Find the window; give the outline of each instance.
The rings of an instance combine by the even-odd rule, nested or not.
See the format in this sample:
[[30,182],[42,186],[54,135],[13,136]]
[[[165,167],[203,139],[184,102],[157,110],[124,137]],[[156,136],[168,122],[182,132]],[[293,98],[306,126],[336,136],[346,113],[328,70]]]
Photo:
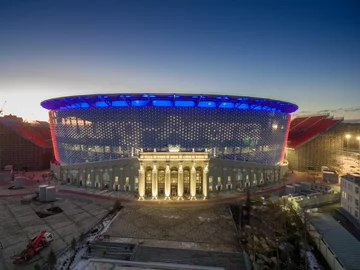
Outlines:
[[138,177],[135,178],[135,182],[137,185],[138,181]]
[[221,184],[221,177],[217,177],[219,178],[217,179],[219,184]]
[[246,180],[249,180],[249,175],[246,175]]
[[126,184],[130,183],[129,182],[129,177],[126,177]]
[[357,199],[355,199],[355,205],[358,206],[359,206],[359,200]]
[[89,174],[87,174],[87,180],[90,181],[91,175]]
[[355,187],[355,193],[358,194],[359,194],[359,187]]
[[211,175],[209,178],[209,183],[212,183],[213,181],[213,179]]
[[257,174],[255,172],[254,177],[255,182],[257,179]]
[[231,176],[228,176],[228,182],[231,182]]
[[355,210],[354,213],[355,217],[358,218],[359,216],[358,211]]
[[118,176],[115,176],[115,183],[118,183]]
[[240,181],[242,180],[242,175],[243,174],[239,173],[237,175],[237,180]]

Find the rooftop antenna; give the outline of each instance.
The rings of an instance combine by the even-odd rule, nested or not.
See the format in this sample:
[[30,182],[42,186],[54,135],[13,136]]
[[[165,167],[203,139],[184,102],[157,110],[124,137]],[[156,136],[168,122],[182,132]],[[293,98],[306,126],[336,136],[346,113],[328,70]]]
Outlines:
[[7,102],[8,101],[5,101],[0,109],[0,115],[4,114],[3,113],[4,108]]

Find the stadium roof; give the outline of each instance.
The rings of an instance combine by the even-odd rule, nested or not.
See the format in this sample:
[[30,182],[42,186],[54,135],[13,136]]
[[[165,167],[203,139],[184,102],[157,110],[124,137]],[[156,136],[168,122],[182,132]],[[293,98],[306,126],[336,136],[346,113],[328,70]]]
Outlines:
[[30,141],[36,145],[42,148],[51,148],[53,147],[52,143],[50,130],[49,126],[42,122],[30,123],[23,122],[21,118],[5,116],[6,117],[0,117],[0,123],[10,128],[24,138]]
[[311,215],[311,222],[323,237],[324,240],[344,267],[344,269],[352,270],[359,269],[360,263],[360,258],[359,254],[360,248],[360,242],[355,238],[341,225],[334,219],[331,215],[322,213],[315,213]]
[[343,118],[335,119],[327,114],[321,115],[305,116],[297,117],[292,120],[288,137],[288,147],[293,148],[297,148],[314,139],[343,121]]
[[123,94],[84,95],[80,96],[63,97],[46,100],[41,103],[42,107],[49,110],[61,110],[86,108],[123,107],[141,107],[145,106],[164,107],[191,107],[212,108],[253,110],[262,111],[275,112],[292,113],[299,109],[297,105],[290,103],[276,100],[252,97],[238,96],[205,95],[201,94],[157,94],[153,93],[135,94]]

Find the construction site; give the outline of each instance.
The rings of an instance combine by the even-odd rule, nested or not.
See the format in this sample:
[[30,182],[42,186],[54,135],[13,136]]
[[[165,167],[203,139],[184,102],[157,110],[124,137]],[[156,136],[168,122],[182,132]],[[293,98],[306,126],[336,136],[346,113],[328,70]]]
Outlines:
[[[121,206],[115,211],[114,200],[102,200],[67,194],[57,195],[56,200],[51,202],[41,202],[38,196],[30,195],[19,197],[1,198],[0,203],[0,241],[1,245],[0,254],[0,269],[8,270],[17,269],[90,269],[110,269],[121,264],[121,269],[128,267],[139,269],[203,269],[246,269],[245,261],[231,214],[227,206],[221,205],[196,206],[144,205],[131,204]],[[56,263],[52,265],[50,251],[55,253]]]

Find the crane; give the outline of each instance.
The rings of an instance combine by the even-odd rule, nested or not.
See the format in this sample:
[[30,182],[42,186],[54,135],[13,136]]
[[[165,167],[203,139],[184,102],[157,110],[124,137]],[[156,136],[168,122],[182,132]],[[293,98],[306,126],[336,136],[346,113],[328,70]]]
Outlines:
[[28,261],[36,255],[39,251],[47,246],[49,242],[53,240],[52,234],[48,232],[44,231],[40,231],[42,232],[37,236],[33,237],[21,254],[13,256],[12,258],[14,259],[13,263],[19,265],[26,263]]
[[0,109],[0,115],[4,114],[3,113],[4,108],[7,102],[8,101],[5,101]]

